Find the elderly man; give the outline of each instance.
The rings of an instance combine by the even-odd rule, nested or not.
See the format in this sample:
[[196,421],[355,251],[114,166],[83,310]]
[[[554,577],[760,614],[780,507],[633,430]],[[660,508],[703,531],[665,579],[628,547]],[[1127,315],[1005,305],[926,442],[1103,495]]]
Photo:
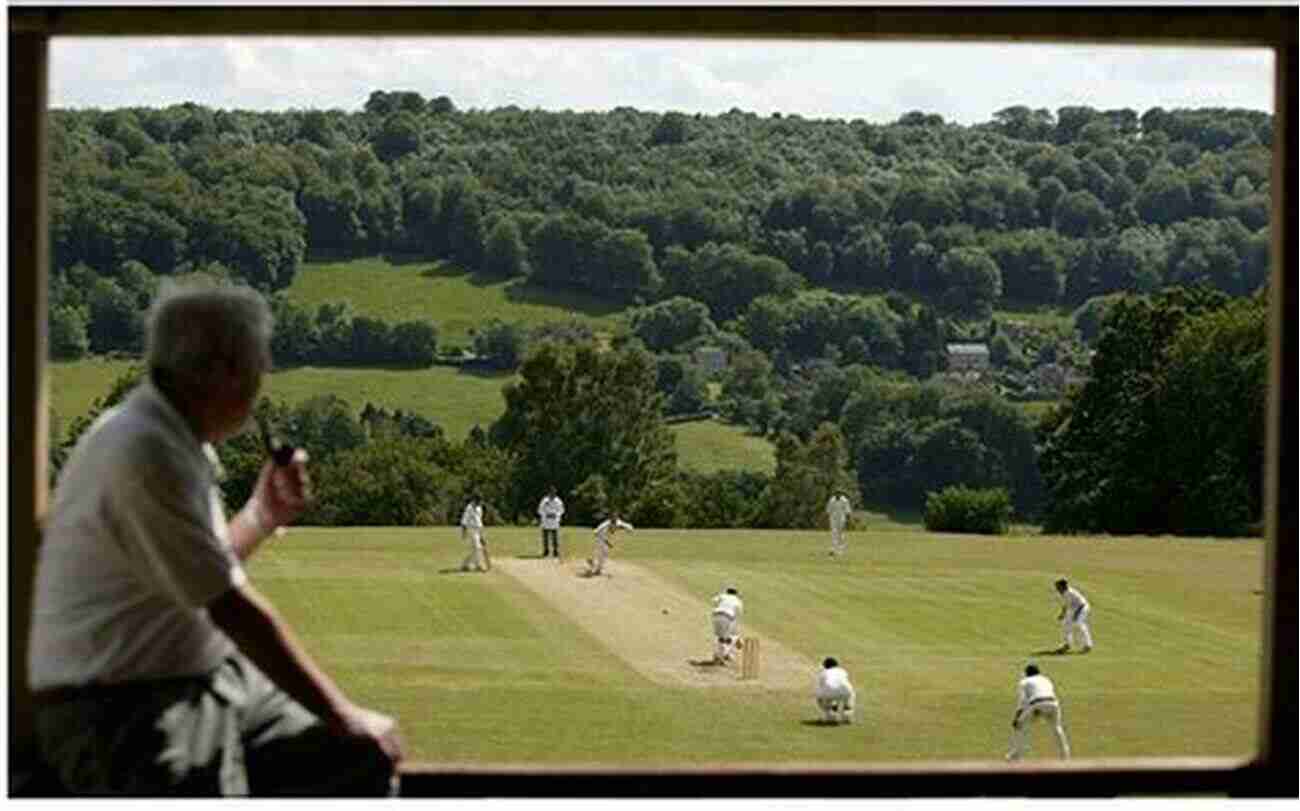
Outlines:
[[292,522],[310,501],[305,452],[298,451],[285,465],[265,462],[249,502],[228,521],[216,485],[215,445],[246,426],[270,358],[271,314],[263,297],[245,286],[180,286],[166,282],[148,316],[147,330],[148,378],[119,406],[104,413],[77,443],[56,489],[38,558],[29,664],[40,752],[72,794],[101,796],[380,795],[391,793],[402,747],[393,719],[354,704],[307,654],[282,618],[251,583],[242,565],[278,526]]

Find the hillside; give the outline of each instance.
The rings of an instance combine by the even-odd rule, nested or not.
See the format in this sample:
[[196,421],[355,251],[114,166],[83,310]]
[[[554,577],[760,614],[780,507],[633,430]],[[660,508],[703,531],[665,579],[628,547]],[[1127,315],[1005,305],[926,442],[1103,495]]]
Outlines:
[[437,326],[440,348],[469,347],[474,331],[493,318],[530,327],[549,322],[575,320],[599,332],[610,332],[622,307],[576,292],[549,288],[520,279],[484,281],[441,261],[392,261],[378,256],[339,262],[305,262],[286,293],[292,302],[313,311],[324,303],[347,301],[353,313],[392,322],[426,318]]

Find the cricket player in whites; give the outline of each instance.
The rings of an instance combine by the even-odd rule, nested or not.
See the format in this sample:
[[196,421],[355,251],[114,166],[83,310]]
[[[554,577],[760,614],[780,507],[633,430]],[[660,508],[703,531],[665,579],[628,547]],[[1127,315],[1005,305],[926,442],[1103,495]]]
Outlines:
[[542,533],[543,550],[542,554],[543,558],[553,554],[558,561],[559,557],[558,532],[564,511],[564,504],[557,494],[555,486],[551,486],[539,504],[538,509],[539,522]]
[[1010,749],[1006,756],[1006,760],[1015,761],[1020,760],[1027,749],[1027,729],[1030,722],[1037,719],[1042,719],[1051,723],[1061,759],[1070,759],[1070,749],[1063,726],[1061,709],[1052,681],[1040,672],[1036,665],[1030,664],[1025,667],[1025,676],[1017,684],[1017,708],[1013,717]]
[[487,571],[487,566],[484,553],[482,534],[483,528],[483,508],[480,497],[475,493],[470,499],[462,515],[460,523],[462,539],[469,541],[469,553],[460,566],[461,571]]
[[711,620],[715,638],[714,662],[720,664],[730,661],[739,638],[740,619],[743,613],[743,602],[736,587],[728,586],[722,592],[712,598]]
[[825,721],[833,723],[853,723],[855,712],[855,691],[851,683],[847,672],[834,657],[828,657],[823,660],[823,670],[818,674],[815,695],[816,704],[822,712]]
[[1087,653],[1092,649],[1093,643],[1089,624],[1090,616],[1090,604],[1079,590],[1069,585],[1065,578],[1056,580],[1054,585],[1062,601],[1062,606],[1058,618],[1062,623],[1064,643],[1056,652],[1065,653],[1071,649],[1074,641],[1074,631],[1078,629],[1083,646],[1081,653]]
[[826,509],[829,521],[831,536],[831,543],[830,556],[837,556],[847,552],[847,543],[844,538],[844,530],[852,510],[852,506],[846,494],[841,490],[835,490],[828,501]]
[[588,568],[587,575],[592,577],[601,575],[613,544],[611,536],[621,530],[633,531],[634,527],[629,523],[621,520],[617,512],[611,514],[611,516],[594,529],[595,540],[592,558],[587,559]]

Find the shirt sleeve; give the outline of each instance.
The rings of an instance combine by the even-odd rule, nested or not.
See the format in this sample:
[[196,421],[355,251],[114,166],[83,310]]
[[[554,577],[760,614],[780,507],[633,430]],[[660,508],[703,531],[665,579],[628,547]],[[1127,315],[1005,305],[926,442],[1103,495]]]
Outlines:
[[127,451],[136,461],[131,473],[109,486],[109,504],[126,556],[138,562],[136,573],[178,604],[193,608],[202,607],[225,592],[246,582],[246,576],[230,544],[226,521],[215,484],[207,477],[198,475],[177,449],[156,438],[149,438]]

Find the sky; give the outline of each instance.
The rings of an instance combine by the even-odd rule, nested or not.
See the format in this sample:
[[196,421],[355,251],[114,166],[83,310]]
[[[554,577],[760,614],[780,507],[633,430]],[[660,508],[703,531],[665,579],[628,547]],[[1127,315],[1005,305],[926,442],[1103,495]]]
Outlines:
[[161,106],[190,101],[216,108],[260,110],[323,109],[359,110],[372,90],[413,90],[427,98],[448,95],[459,109],[493,109],[513,104],[525,109],[603,111],[626,105],[644,111],[719,114],[734,108],[766,116],[775,113],[887,123],[913,110],[942,115],[946,121],[967,125],[990,121],[997,110],[1020,104],[1054,111],[1068,105],[1114,108],[1240,107],[1271,112],[1273,55],[1268,49],[1012,44],[911,43],[581,38],[226,38],[76,38],[51,41],[48,100],[53,108]]

